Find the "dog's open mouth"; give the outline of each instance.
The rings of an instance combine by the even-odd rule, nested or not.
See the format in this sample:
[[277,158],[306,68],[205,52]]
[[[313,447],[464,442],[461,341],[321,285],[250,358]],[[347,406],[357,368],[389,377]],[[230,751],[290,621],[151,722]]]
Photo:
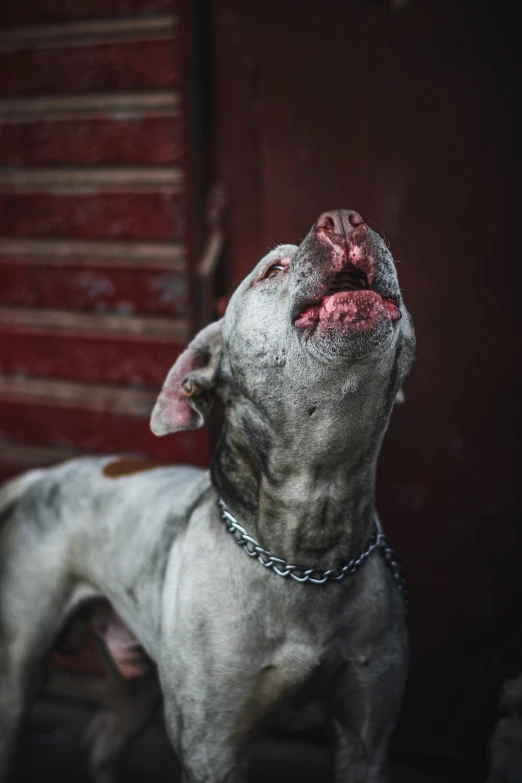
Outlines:
[[330,280],[328,288],[318,301],[307,305],[298,315],[294,325],[299,328],[314,328],[318,326],[333,328],[344,327],[345,330],[365,330],[374,327],[378,321],[385,318],[396,322],[401,317],[398,299],[383,296],[370,285],[367,273],[359,266],[348,263]]

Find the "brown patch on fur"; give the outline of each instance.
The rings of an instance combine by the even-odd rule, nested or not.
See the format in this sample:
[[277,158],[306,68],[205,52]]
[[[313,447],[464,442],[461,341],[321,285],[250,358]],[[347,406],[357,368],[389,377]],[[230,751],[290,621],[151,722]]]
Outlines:
[[172,465],[172,463],[155,461],[146,458],[136,457],[121,457],[105,465],[102,471],[104,475],[108,478],[114,479],[145,471],[151,470],[162,467],[167,467]]

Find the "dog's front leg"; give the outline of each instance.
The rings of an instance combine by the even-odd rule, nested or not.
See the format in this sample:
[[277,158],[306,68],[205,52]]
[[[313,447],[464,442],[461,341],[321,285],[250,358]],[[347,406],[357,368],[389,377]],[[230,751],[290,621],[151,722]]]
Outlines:
[[215,700],[210,693],[206,705],[195,700],[181,705],[176,698],[164,693],[166,728],[183,768],[183,783],[243,783],[246,779],[246,751],[245,742],[240,740],[240,732],[234,730],[235,720],[230,709],[224,709],[223,699]]
[[248,718],[244,716],[235,692],[223,684],[223,688],[193,688],[192,692],[172,693],[163,680],[164,703],[166,728],[183,768],[183,783],[243,783],[246,779],[246,767],[248,747],[251,733]]
[[338,740],[335,771],[335,783],[388,783],[389,777],[387,769],[386,758],[388,739],[388,733],[378,744],[368,743],[364,737],[350,725],[336,720],[335,725]]
[[405,657],[398,651],[386,667],[378,659],[373,664],[372,655],[363,653],[351,657],[339,682],[337,692],[331,703],[337,737],[336,770],[335,783],[389,783],[387,759],[389,740],[398,716],[405,676]]

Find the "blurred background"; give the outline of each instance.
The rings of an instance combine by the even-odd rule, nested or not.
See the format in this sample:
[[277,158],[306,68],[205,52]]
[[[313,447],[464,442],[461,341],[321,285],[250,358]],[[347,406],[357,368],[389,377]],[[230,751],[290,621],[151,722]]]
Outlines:
[[[382,453],[378,487],[381,519],[405,565],[411,592],[411,671],[404,709],[394,745],[394,756],[452,770],[457,779],[484,780],[488,742],[497,718],[501,683],[522,671],[522,591],[519,457],[520,139],[520,32],[515,3],[480,0],[299,0],[17,0],[0,8],[0,476],[7,477],[34,465],[51,464],[77,454],[134,451],[163,460],[208,464],[213,434],[199,431],[156,440],[149,431],[148,417],[158,389],[181,348],[198,328],[221,313],[236,284],[274,243],[301,241],[321,211],[353,207],[389,241],[418,337],[418,362],[405,390],[406,404],[396,407]],[[61,694],[84,693],[78,679],[97,674],[90,652],[76,657],[55,656],[55,671],[69,669]]]

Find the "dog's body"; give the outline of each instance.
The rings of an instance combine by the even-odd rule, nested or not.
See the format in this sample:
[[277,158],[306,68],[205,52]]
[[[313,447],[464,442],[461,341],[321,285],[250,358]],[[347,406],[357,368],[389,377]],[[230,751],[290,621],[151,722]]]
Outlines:
[[[151,420],[157,435],[201,425],[216,390],[225,402],[226,427],[214,458],[212,474],[189,467],[160,467],[119,473],[109,469],[115,458],[84,458],[50,470],[35,471],[8,485],[0,496],[0,735],[0,768],[5,760],[24,704],[27,682],[35,666],[72,613],[86,601],[105,598],[156,664],[163,693],[167,731],[181,760],[187,783],[241,782],[250,737],[286,707],[317,701],[332,718],[338,738],[336,780],[340,783],[383,783],[386,779],[386,748],[399,708],[407,661],[402,599],[382,557],[374,553],[354,577],[315,586],[284,579],[246,556],[226,531],[216,504],[221,495],[244,528],[273,554],[295,563],[332,570],[362,552],[373,529],[376,459],[395,396],[409,370],[413,354],[413,334],[407,313],[400,301],[393,262],[385,246],[353,212],[323,214],[300,248],[281,246],[264,259],[235,293],[223,322],[204,329],[171,370]],[[99,753],[100,769],[118,752],[124,740],[120,737],[105,754]],[[364,269],[367,285],[357,288],[346,269]],[[155,700],[138,694],[136,711],[148,712]]]

